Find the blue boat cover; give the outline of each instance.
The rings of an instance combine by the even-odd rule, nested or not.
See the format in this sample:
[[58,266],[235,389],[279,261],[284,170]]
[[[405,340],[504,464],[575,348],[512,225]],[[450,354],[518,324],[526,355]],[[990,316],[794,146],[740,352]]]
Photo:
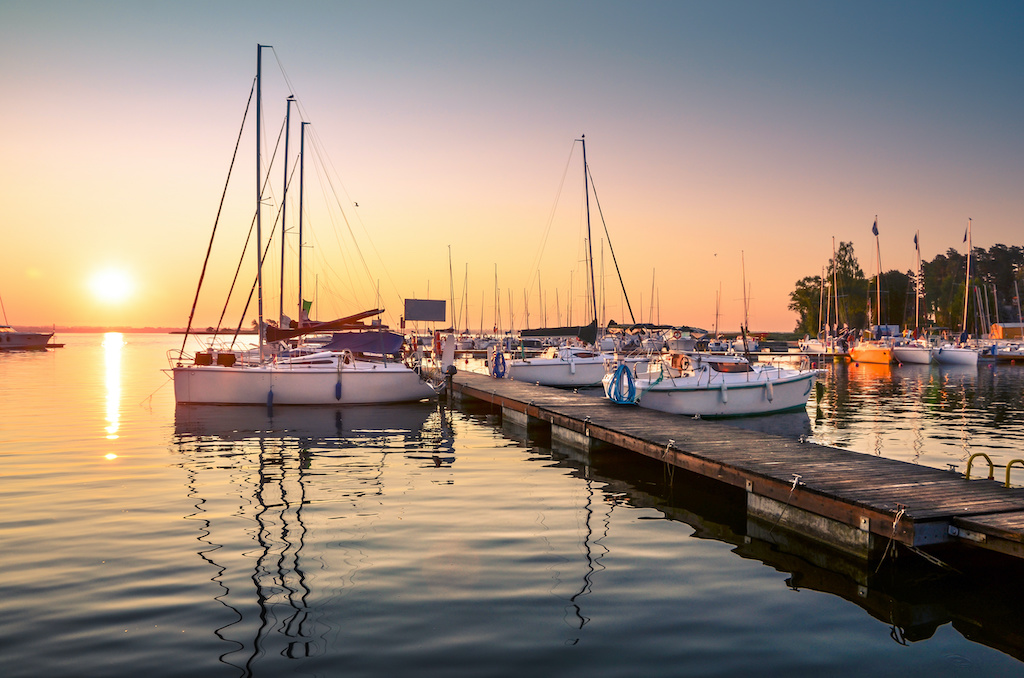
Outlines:
[[352,332],[334,333],[330,342],[324,346],[324,350],[340,351],[346,349],[356,353],[394,354],[400,352],[404,341],[404,336],[388,331],[367,331],[363,332]]

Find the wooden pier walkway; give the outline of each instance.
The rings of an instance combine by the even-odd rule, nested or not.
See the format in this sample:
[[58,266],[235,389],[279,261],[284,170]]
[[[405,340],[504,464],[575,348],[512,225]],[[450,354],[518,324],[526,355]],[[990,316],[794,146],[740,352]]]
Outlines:
[[990,480],[966,480],[962,474],[737,428],[723,423],[616,405],[603,398],[461,371],[452,377],[451,394],[455,399],[475,399],[501,408],[503,417],[531,430],[549,426],[551,437],[588,450],[596,442],[613,445],[746,490],[748,513],[766,522],[786,528],[860,558],[870,559],[882,553],[892,540],[911,547],[956,543],[978,547],[1024,559],[1024,489],[1009,488]]

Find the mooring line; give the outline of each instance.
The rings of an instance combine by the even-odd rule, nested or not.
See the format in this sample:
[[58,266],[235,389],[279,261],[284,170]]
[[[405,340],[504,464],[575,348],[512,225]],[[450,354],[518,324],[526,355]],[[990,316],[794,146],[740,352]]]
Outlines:
[[793,480],[787,501],[775,523],[769,531],[769,535],[772,535],[775,529],[781,521],[792,500],[796,488],[801,484],[800,481],[802,475],[793,473]]

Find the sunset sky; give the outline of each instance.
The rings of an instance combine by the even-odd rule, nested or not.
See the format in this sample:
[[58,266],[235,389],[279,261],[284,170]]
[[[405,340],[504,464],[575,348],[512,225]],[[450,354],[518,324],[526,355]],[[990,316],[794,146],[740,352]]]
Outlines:
[[[796,280],[821,273],[836,241],[852,241],[866,275],[876,272],[872,224],[877,214],[883,270],[914,267],[913,234],[919,229],[924,259],[958,248],[970,216],[975,246],[1024,245],[1024,3],[1018,2],[225,2],[70,2],[2,0],[0,4],[2,252],[0,290],[8,319],[14,326],[185,326],[256,68],[256,44],[264,44],[264,140],[275,145],[289,91],[294,95],[289,157],[296,158],[300,120],[307,122],[305,285],[320,320],[373,308],[377,286],[390,323],[398,323],[403,297],[450,299],[454,279],[457,312],[472,328],[493,326],[496,286],[506,328],[510,298],[517,328],[525,324],[524,295],[533,325],[565,318],[570,291],[575,322],[583,322],[583,201],[580,135],[636,319],[714,327],[717,291],[721,288],[721,329],[735,332],[743,319],[743,276],[750,287],[749,324],[754,331],[792,331],[797,321],[787,302]],[[249,116],[194,324],[216,324],[251,220],[255,200],[254,135]],[[590,202],[597,274],[604,265],[605,319],[627,320],[601,224],[595,202]],[[296,316],[297,189],[289,191],[286,314]],[[278,151],[263,219],[266,236],[284,180]],[[266,269],[268,287],[279,285],[281,244],[274,240]],[[245,257],[239,283],[247,291],[256,270],[254,255]],[[276,287],[264,306],[267,317],[278,316]],[[342,211],[322,210],[324,190]],[[235,304],[225,320],[235,324],[242,310]]]

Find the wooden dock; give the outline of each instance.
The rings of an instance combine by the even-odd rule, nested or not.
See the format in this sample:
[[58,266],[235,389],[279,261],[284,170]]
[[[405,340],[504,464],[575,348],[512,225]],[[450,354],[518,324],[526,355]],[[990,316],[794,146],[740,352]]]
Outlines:
[[550,437],[586,450],[601,443],[650,457],[667,464],[745,490],[748,514],[774,527],[782,527],[856,557],[869,560],[879,557],[893,541],[914,548],[951,543],[985,549],[1024,560],[1024,489],[1006,487],[992,480],[966,480],[962,474],[742,429],[717,422],[616,405],[603,398],[460,371],[451,378],[450,394],[453,399],[475,399],[501,409],[502,417],[534,432],[550,432]]

